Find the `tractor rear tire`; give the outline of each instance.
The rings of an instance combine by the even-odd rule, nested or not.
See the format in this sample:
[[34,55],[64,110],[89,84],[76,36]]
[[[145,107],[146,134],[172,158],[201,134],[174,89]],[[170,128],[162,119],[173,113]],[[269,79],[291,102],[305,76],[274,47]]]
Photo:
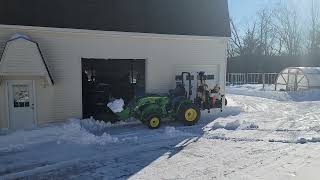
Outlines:
[[177,119],[183,123],[184,125],[189,126],[195,125],[199,120],[200,119],[201,113],[199,109],[196,105],[192,104],[185,104],[180,107],[177,117],[178,115]]
[[147,126],[151,129],[158,129],[161,125],[161,118],[157,115],[152,115],[148,116],[148,117],[145,122]]

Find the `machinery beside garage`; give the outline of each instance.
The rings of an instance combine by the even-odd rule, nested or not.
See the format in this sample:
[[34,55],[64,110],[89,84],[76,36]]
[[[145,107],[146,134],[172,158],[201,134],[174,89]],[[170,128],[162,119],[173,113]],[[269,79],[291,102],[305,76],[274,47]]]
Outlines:
[[[182,72],[181,77],[181,81],[174,90],[170,90],[168,95],[164,96],[158,95],[148,95],[134,98],[130,103],[126,105],[124,109],[120,111],[118,107],[112,107],[112,104],[107,104],[110,109],[119,120],[124,120],[133,117],[139,120],[150,128],[153,129],[159,128],[161,124],[161,119],[168,118],[177,120],[188,126],[194,125],[199,121],[201,114],[201,110],[207,110],[209,111],[214,108],[223,108],[223,102],[226,105],[225,97],[220,94],[220,87],[217,85],[210,88],[206,82],[207,77],[204,72],[198,72],[197,77],[197,83],[195,96],[193,96],[192,76],[190,72]],[[185,83],[185,79],[189,82]],[[188,85],[188,89],[186,89],[186,85]]]
[[129,59],[82,59],[82,82],[83,118],[93,117],[94,119],[114,122],[128,119],[132,117],[138,119],[152,129],[160,127],[162,119],[174,119],[179,121],[188,126],[196,124],[199,120],[201,115],[201,111],[206,110],[209,112],[213,109],[218,109],[222,110],[227,103],[224,92],[224,81],[220,78],[221,74],[219,65],[209,65],[179,66],[175,68],[172,78],[172,82],[176,85],[175,89],[170,90],[164,93],[149,94],[146,90],[145,60]]
[[[230,36],[230,27],[227,0],[215,1],[202,0],[194,7],[195,1],[177,0],[124,0],[97,0],[83,1],[71,0],[67,1],[59,0],[42,3],[31,1],[25,4],[20,0],[10,0],[10,3],[2,3],[0,8],[4,18],[0,19],[0,90],[0,128],[21,129],[43,125],[48,123],[65,121],[71,118],[83,119],[93,117],[98,120],[113,121],[115,115],[108,111],[106,104],[116,99],[123,99],[126,108],[135,98],[152,94],[158,94],[162,97],[169,97],[168,91],[175,88],[176,82],[175,77],[183,72],[191,72],[192,93],[189,101],[194,101],[196,94],[197,72],[204,71],[206,76],[209,89],[213,89],[216,85],[220,86],[220,94],[225,95],[225,81],[227,61],[226,50]],[[28,91],[30,102],[25,102],[31,106],[21,107],[15,106],[13,94]],[[18,38],[10,39],[16,33],[23,35]],[[29,16],[20,16],[31,12],[36,13]],[[60,12],[74,12],[65,18],[66,13]],[[52,12],[50,7],[55,7],[56,11]],[[184,87],[188,91],[188,82]],[[73,11],[76,3],[77,11]]]

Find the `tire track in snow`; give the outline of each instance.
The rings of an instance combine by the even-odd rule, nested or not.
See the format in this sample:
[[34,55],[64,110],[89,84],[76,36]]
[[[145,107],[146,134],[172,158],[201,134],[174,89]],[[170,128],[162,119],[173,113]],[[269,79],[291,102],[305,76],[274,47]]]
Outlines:
[[256,97],[239,95],[230,95],[228,99],[232,99],[233,104],[239,106],[244,111],[237,116],[229,118],[220,118],[216,120],[217,123],[224,124],[239,120],[241,123],[248,122],[256,125],[260,128],[252,129],[237,129],[233,131],[227,131],[221,132],[217,131],[213,136],[214,139],[238,141],[261,141],[270,142],[293,143],[318,143],[320,138],[320,102],[306,102],[280,101]]

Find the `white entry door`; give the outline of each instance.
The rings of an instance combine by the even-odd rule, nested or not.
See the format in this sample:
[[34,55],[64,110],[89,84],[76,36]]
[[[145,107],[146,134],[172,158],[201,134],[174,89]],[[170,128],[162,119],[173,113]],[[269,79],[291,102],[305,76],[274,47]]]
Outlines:
[[10,112],[9,120],[10,128],[13,129],[23,129],[30,128],[34,127],[35,124],[34,119],[34,96],[33,81],[8,81],[8,86],[9,104],[8,102],[9,108],[9,114]]

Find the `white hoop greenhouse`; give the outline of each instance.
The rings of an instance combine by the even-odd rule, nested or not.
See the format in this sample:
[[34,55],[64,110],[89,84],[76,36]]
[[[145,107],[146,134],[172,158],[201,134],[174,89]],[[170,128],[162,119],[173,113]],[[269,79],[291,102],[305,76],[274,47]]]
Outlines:
[[290,67],[285,69],[279,73],[275,84],[275,88],[276,90],[285,91],[294,91],[312,89],[320,89],[320,67]]

